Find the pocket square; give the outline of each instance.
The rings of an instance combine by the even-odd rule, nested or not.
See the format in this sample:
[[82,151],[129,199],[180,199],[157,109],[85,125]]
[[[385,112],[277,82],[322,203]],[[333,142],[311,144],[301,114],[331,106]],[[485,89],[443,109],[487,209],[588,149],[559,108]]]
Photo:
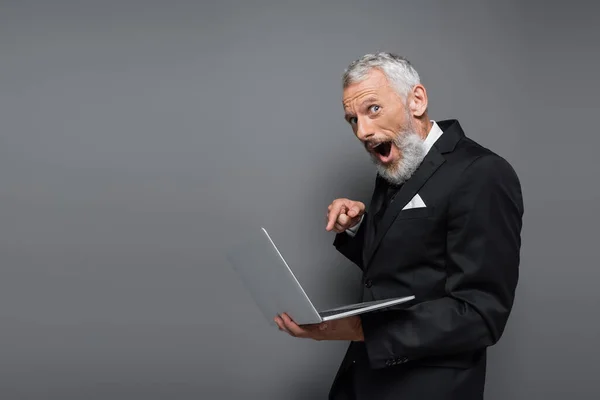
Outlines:
[[422,208],[426,207],[426,205],[422,199],[419,195],[420,194],[416,194],[404,207],[402,210],[404,210],[416,208]]

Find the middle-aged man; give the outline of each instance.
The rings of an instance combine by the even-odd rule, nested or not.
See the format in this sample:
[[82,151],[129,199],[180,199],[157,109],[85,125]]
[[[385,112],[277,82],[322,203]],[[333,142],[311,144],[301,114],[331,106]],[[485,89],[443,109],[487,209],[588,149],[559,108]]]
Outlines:
[[346,340],[351,342],[330,391],[330,399],[466,400],[483,398],[486,369],[486,349],[497,342],[504,331],[513,303],[518,277],[523,209],[522,193],[518,177],[507,161],[466,136],[457,120],[433,121],[429,119],[427,93],[412,65],[402,57],[387,53],[366,55],[348,66],[343,78],[343,105],[346,119],[376,165],[377,173],[374,192],[368,210],[362,202],[343,198],[337,199],[329,206],[326,229],[337,233],[334,242],[337,249],[362,270],[363,302],[415,294],[413,303],[320,324],[297,326],[286,313],[275,318],[279,328],[296,337],[324,340]]

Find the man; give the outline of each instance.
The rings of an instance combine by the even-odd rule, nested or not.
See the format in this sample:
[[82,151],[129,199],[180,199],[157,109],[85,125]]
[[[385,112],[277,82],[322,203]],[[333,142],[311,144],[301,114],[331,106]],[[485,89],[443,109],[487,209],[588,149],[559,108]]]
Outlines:
[[502,335],[513,304],[518,277],[523,206],[519,179],[507,161],[466,137],[457,120],[431,121],[427,113],[428,98],[418,74],[407,60],[387,52],[365,56],[349,65],[343,77],[343,103],[346,119],[378,169],[374,192],[368,211],[362,202],[341,198],[332,202],[328,209],[326,230],[337,232],[334,243],[337,249],[362,270],[363,302],[415,294],[415,300],[409,304],[315,325],[298,326],[285,314],[275,318],[279,328],[294,336],[319,340],[345,340],[352,341],[331,388],[330,399],[466,400],[483,398],[486,367],[486,348],[496,343]]

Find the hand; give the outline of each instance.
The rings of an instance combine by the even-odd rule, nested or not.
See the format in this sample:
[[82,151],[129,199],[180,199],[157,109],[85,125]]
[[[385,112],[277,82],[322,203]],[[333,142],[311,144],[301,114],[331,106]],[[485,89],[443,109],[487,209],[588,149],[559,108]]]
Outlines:
[[365,211],[365,206],[362,202],[350,200],[345,198],[341,198],[333,201],[328,207],[326,231],[330,231],[333,230],[338,233],[344,232],[346,229],[354,227],[360,220]]
[[298,325],[285,313],[274,319],[280,330],[286,332],[292,336],[300,338],[307,338],[319,341],[326,340],[364,341],[364,337],[360,318],[357,316],[352,316],[335,320],[314,324]]

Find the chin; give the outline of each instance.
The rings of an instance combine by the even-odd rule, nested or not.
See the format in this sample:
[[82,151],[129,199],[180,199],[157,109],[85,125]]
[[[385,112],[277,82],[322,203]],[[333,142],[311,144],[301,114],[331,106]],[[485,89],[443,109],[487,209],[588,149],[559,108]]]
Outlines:
[[400,167],[399,163],[395,162],[388,164],[383,164],[378,162],[377,165],[378,174],[386,180],[392,184],[399,185],[405,182],[409,178]]

